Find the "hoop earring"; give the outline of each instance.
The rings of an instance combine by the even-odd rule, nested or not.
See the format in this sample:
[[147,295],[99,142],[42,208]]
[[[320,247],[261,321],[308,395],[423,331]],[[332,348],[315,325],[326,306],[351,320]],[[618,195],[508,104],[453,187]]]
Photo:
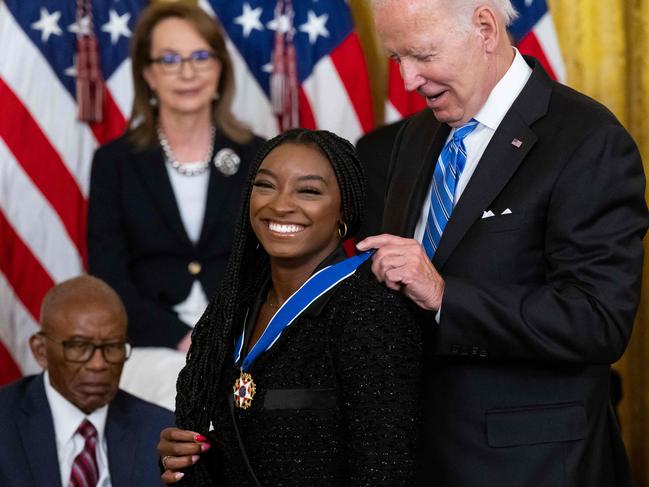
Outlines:
[[[347,236],[348,230],[347,224],[345,222],[341,222],[338,226],[338,233],[342,241]],[[343,229],[344,227],[344,231]]]

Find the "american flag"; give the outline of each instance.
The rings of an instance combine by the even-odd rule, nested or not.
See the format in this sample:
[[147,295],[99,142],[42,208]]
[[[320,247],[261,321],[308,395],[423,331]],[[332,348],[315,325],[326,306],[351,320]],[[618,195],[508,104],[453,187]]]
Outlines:
[[373,127],[373,116],[367,71],[358,36],[355,31],[350,10],[345,0],[292,0],[292,13],[276,12],[276,0],[223,1],[211,0],[208,6],[204,0],[202,5],[208,9],[212,7],[236,49],[232,50],[237,76],[236,83],[238,96],[234,104],[234,114],[255,114],[246,120],[258,133],[269,136],[278,133],[277,119],[273,114],[271,91],[272,52],[276,42],[277,32],[292,38],[296,54],[299,106],[299,122],[302,127],[332,130],[354,141]]
[[[511,0],[519,16],[509,28],[515,44],[522,54],[527,54],[536,57],[548,72],[552,78],[562,82],[566,82],[566,72],[562,57],[556,32],[546,0]],[[396,62],[388,60],[388,95],[386,100],[385,117],[386,122],[393,122],[417,112],[426,106],[424,99],[415,92],[405,92]]]
[[[94,149],[124,132],[133,97],[128,46],[137,16],[148,0],[92,0],[92,18],[76,18],[76,2],[69,0],[0,0],[0,384],[39,370],[29,350],[28,339],[38,328],[39,309],[43,296],[52,285],[82,272],[85,266],[85,228],[90,165]],[[261,135],[272,136],[280,130],[271,97],[272,52],[280,36],[292,45],[295,52],[299,122],[304,127],[331,129],[353,141],[373,126],[367,70],[348,5],[344,0],[297,0],[281,2],[290,8],[278,11],[276,1],[201,0],[200,6],[218,17],[229,37],[228,44],[234,61],[237,92],[232,111]],[[102,123],[88,124],[77,120],[75,93],[76,35],[86,33],[92,24],[98,42],[102,76],[105,81]]]

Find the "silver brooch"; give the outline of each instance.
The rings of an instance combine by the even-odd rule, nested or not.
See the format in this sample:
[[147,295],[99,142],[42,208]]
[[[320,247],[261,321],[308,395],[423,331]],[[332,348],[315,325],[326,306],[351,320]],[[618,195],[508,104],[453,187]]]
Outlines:
[[217,152],[213,159],[214,165],[220,172],[226,176],[230,176],[236,174],[238,171],[241,161],[240,157],[230,148],[223,148]]

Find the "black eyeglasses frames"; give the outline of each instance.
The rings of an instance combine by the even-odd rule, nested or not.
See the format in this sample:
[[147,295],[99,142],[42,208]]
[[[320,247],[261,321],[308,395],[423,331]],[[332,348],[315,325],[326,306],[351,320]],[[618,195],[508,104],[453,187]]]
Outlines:
[[62,346],[65,360],[76,363],[87,363],[94,355],[96,349],[100,349],[104,358],[107,363],[116,364],[122,364],[129,358],[132,348],[130,343],[124,341],[116,342],[97,343],[90,341],[77,339],[60,341],[42,332],[38,334],[43,336],[49,340]]

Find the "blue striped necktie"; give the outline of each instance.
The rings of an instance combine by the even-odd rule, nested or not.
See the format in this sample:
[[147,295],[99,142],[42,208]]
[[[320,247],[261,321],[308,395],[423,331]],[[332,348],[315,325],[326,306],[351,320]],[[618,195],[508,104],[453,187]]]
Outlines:
[[460,127],[456,128],[451,138],[443,148],[437,161],[433,176],[433,181],[431,189],[431,202],[429,210],[422,244],[428,256],[431,260],[436,252],[441,236],[453,210],[454,199],[457,183],[466,163],[467,157],[464,140],[476,127],[478,122],[472,119]]

